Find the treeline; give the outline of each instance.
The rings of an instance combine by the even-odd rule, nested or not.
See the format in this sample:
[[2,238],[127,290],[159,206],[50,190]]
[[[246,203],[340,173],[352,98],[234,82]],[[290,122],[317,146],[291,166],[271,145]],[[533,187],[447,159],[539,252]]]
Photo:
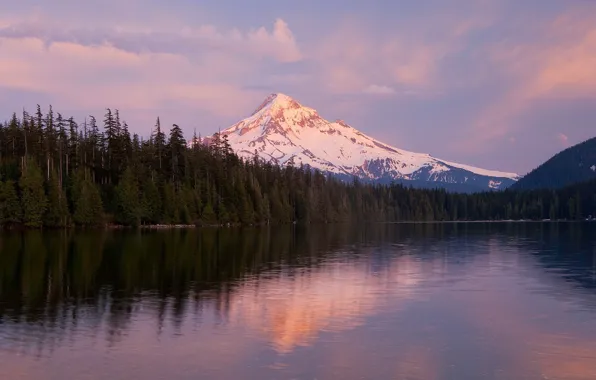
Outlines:
[[484,193],[467,195],[447,193],[443,190],[418,190],[399,185],[383,186],[355,182],[347,184],[305,167],[288,166],[283,168],[261,161],[257,158],[242,160],[234,154],[225,137],[216,135],[208,146],[195,134],[188,144],[179,126],[175,124],[166,132],[158,117],[149,139],[130,133],[126,122],[121,119],[118,110],[107,109],[101,123],[91,116],[79,124],[72,118],[65,118],[50,108],[44,115],[39,106],[34,114],[13,115],[10,120],[0,125],[0,226],[49,227],[119,225],[134,226],[152,224],[197,224],[202,225],[233,224],[280,224],[293,222],[388,221],[474,220],[511,219],[579,219],[596,214],[596,183],[592,182],[554,192],[550,191]]

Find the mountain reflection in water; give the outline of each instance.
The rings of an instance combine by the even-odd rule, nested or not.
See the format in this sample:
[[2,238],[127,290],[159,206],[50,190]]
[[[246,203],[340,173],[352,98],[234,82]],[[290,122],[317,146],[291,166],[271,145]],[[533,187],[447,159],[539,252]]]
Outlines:
[[146,232],[34,232],[0,235],[0,379],[106,378],[189,379],[193,378],[402,379],[596,379],[596,227],[592,224],[470,224],[346,225],[233,230],[185,230]]

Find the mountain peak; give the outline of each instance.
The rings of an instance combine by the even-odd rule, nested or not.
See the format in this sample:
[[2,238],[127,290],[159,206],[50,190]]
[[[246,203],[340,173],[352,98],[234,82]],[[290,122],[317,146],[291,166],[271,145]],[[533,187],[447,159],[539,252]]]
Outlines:
[[233,150],[242,157],[253,159],[256,153],[261,159],[283,165],[292,160],[297,164],[303,164],[316,169],[345,178],[357,177],[370,181],[401,181],[421,183],[434,182],[450,185],[457,184],[483,189],[492,189],[503,188],[516,181],[516,175],[487,170],[440,160],[429,155],[402,150],[383,143],[355,129],[342,120],[330,122],[321,117],[315,109],[302,105],[288,95],[281,93],[273,93],[266,97],[252,115],[240,121],[221,133],[226,136]]
[[273,93],[266,97],[265,99],[257,109],[253,113],[253,115],[265,109],[282,109],[280,110],[289,109],[295,109],[300,108],[303,106],[291,97],[285,94],[281,93]]

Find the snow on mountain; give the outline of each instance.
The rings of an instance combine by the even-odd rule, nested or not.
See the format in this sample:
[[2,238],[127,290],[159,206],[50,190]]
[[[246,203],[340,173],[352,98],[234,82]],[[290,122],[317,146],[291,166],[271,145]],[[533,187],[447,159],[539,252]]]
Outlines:
[[[316,110],[302,105],[287,95],[281,94],[272,94],[255,110],[251,116],[220,132],[222,136],[226,136],[233,150],[241,157],[252,158],[256,154],[262,159],[286,166],[292,159],[295,165],[305,164],[320,170],[348,178],[355,176],[361,179],[382,182],[397,181],[419,185],[423,182],[430,182],[442,187],[447,184],[462,184],[478,190],[501,189],[511,185],[519,178],[517,174],[482,169],[438,159],[426,154],[416,153],[396,148],[370,137],[339,120],[330,122],[320,117]],[[205,140],[210,142],[211,136]]]

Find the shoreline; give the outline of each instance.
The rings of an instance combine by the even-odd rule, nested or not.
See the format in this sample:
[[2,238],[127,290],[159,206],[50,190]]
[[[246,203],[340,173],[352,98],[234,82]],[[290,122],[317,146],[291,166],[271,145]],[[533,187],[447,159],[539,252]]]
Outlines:
[[[77,226],[55,227],[32,228],[21,225],[14,225],[7,228],[0,226],[0,232],[5,231],[32,231],[37,230],[41,231],[46,230],[109,230],[170,230],[197,229],[242,228],[246,227],[250,228],[270,226],[272,225],[267,223],[245,225],[238,223],[227,223],[225,224],[158,224],[131,226],[113,224],[109,224],[97,226]],[[449,221],[401,221],[383,222],[365,221],[360,223],[365,224],[393,225],[404,224],[526,224],[524,223],[533,224],[542,223],[546,224],[567,223],[592,223],[596,224],[596,219],[574,220],[566,220],[562,219],[560,220],[471,220]],[[359,224],[358,222],[344,221],[327,223],[302,223],[298,222],[290,223],[275,224],[276,226],[291,225],[346,224]]]
[[379,222],[385,224],[460,224],[483,223],[577,223],[596,222],[596,219],[574,220],[566,220],[563,219],[559,220],[488,220],[448,221],[408,221],[386,222]]

